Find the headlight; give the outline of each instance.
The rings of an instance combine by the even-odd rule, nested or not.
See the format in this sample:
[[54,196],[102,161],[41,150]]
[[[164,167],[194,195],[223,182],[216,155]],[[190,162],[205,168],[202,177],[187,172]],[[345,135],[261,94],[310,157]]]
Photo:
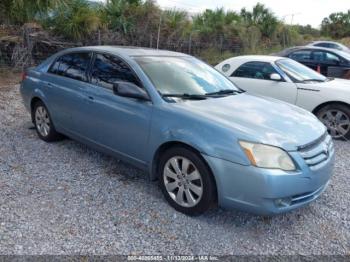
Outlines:
[[287,171],[291,171],[296,169],[294,164],[288,153],[281,149],[277,147],[262,144],[254,143],[243,141],[239,141],[239,143],[243,149],[246,155],[250,161],[252,165],[263,168],[280,169]]

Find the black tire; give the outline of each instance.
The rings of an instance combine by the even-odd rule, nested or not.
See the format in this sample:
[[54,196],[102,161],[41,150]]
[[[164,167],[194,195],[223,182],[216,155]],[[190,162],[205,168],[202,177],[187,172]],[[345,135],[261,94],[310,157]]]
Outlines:
[[[42,101],[38,101],[34,104],[32,113],[34,125],[38,135],[40,139],[41,139],[46,142],[52,142],[61,140],[64,137],[59,133],[57,132],[55,128],[51,119],[50,113],[45,105]],[[39,118],[37,117],[36,116],[38,110],[40,110],[44,109],[47,115],[48,123],[47,121],[48,128],[49,126],[47,134],[45,134],[41,131],[40,130]]]
[[[202,157],[193,151],[185,147],[180,146],[176,146],[167,150],[161,155],[159,164],[158,173],[159,183],[162,191],[165,198],[172,207],[178,211],[183,213],[187,215],[194,216],[199,215],[205,212],[209,209],[215,206],[217,197],[216,196],[216,185],[212,174],[209,168],[206,163],[202,158]],[[192,162],[189,166],[188,171],[194,165],[198,171],[201,178],[200,185],[202,188],[202,194],[198,201],[194,206],[188,207],[183,206],[179,204],[171,197],[166,188],[164,176],[164,169],[169,160],[174,157],[183,157]],[[185,199],[186,201],[186,192],[184,192]],[[192,180],[193,183],[197,181]],[[193,194],[192,190],[191,192],[192,196]],[[194,185],[190,183],[192,186]]]
[[333,137],[333,138],[338,139],[342,139],[346,140],[350,139],[350,126],[348,125],[346,125],[343,127],[349,130],[344,134],[340,134],[333,136],[330,130],[329,125],[328,127],[324,118],[327,116],[325,116],[326,112],[337,111],[339,111],[346,115],[349,120],[350,118],[350,106],[347,106],[342,104],[338,104],[334,103],[335,104],[330,104],[323,107],[319,110],[317,111],[316,115],[320,120],[322,122],[327,126],[328,130]]

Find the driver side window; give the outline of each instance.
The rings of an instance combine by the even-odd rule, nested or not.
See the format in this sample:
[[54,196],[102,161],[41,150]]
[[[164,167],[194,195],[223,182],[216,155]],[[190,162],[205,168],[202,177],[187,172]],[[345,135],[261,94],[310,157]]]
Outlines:
[[91,70],[91,83],[109,89],[113,89],[113,84],[121,81],[126,82],[134,83],[141,88],[139,81],[135,75],[126,63],[120,59],[114,56],[106,54],[96,54],[93,66]]
[[270,79],[271,74],[278,73],[273,67],[270,63],[264,62],[247,62],[236,69],[231,76],[234,77],[250,78],[255,79],[270,80],[271,78]]
[[332,63],[336,64],[340,63],[340,58],[334,54],[327,52],[326,55],[326,61]]

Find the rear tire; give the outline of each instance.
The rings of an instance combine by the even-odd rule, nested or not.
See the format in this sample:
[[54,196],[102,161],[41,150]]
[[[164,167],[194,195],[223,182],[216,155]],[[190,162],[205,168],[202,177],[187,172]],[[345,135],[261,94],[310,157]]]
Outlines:
[[338,139],[350,139],[350,107],[345,105],[339,104],[329,104],[319,110],[316,114],[322,123],[327,127],[328,131],[333,138]]
[[41,101],[37,101],[34,106],[33,109],[33,113],[32,111],[34,123],[38,135],[40,139],[44,140],[46,142],[52,142],[60,140],[64,137],[63,136],[57,132],[53,124],[48,110],[44,103]]
[[185,214],[193,216],[202,214],[212,207],[216,202],[216,185],[212,174],[204,160],[196,153],[184,147],[178,146],[168,149],[160,158],[158,173],[160,186],[164,196],[170,205],[175,209]]

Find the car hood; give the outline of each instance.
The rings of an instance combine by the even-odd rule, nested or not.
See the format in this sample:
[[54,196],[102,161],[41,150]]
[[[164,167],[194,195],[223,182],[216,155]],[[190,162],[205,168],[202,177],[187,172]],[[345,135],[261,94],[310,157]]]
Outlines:
[[297,84],[298,87],[314,89],[326,88],[330,88],[335,89],[339,91],[344,91],[349,94],[350,94],[350,81],[346,79],[342,79],[336,78],[330,81],[322,82],[320,82],[301,83],[297,83]]
[[312,114],[305,110],[290,104],[269,98],[244,94],[240,94],[219,98],[213,98],[197,101],[188,101],[176,103],[175,106],[187,112],[184,112],[199,117],[201,120],[210,122],[219,125],[232,131],[233,135],[238,139],[247,140],[277,146],[290,151],[296,150],[298,146],[307,144],[317,139],[325,133],[326,129],[322,123]]

